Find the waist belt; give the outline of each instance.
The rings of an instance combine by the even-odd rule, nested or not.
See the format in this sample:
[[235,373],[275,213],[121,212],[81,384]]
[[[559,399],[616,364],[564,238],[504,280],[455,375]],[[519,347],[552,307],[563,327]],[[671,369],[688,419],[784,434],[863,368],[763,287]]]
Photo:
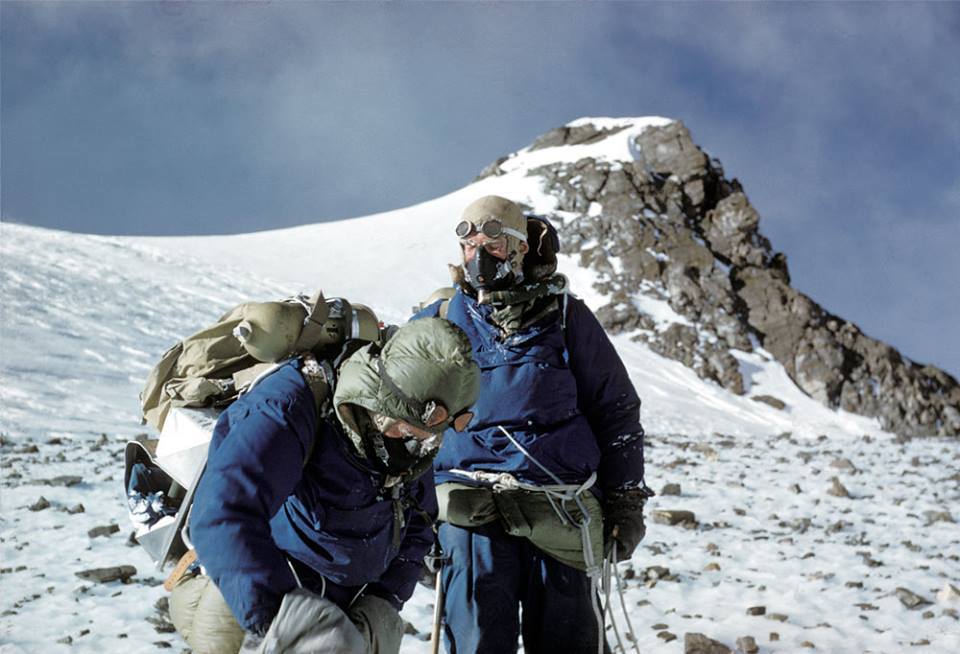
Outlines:
[[450,471],[484,485],[480,486],[449,482],[438,485],[436,489],[439,507],[439,519],[454,525],[467,528],[478,527],[498,520],[509,535],[526,538],[539,549],[564,564],[589,572],[599,565],[603,544],[602,513],[599,501],[589,490],[596,481],[595,473],[584,484],[562,484],[536,485],[520,481],[508,473],[454,470]]

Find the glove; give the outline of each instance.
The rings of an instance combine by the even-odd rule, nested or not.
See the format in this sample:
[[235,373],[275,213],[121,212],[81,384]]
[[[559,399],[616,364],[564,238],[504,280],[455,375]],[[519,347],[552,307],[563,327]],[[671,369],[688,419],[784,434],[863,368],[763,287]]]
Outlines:
[[646,501],[653,493],[646,486],[638,488],[609,492],[604,499],[604,554],[609,555],[612,551],[615,542],[617,551],[617,562],[628,560],[645,535],[645,526],[643,516],[643,511]]

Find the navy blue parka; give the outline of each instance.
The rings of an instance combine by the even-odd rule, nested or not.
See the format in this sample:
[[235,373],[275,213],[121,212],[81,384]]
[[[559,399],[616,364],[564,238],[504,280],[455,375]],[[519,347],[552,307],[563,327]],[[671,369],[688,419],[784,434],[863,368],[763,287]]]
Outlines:
[[[640,401],[623,364],[599,322],[582,301],[570,295],[556,295],[557,310],[540,321],[505,337],[490,318],[494,306],[479,303],[474,295],[460,288],[449,301],[446,318],[463,329],[471,341],[474,357],[481,369],[481,393],[473,409],[475,416],[464,433],[447,432],[435,462],[436,482],[471,483],[450,470],[509,472],[522,481],[537,484],[554,483],[550,477],[512,444],[499,428],[504,427],[532,455],[565,483],[582,483],[594,472],[598,473],[597,493],[642,486],[644,471],[643,432],[639,419]],[[423,309],[413,319],[439,315],[441,300]]]
[[358,455],[334,417],[319,417],[314,397],[300,372],[300,359],[283,365],[221,414],[210,445],[207,467],[196,492],[189,532],[201,563],[218,587],[242,628],[260,632],[275,618],[284,594],[298,586],[293,567],[306,587],[318,593],[325,582],[328,598],[344,607],[363,589],[390,601],[398,610],[412,594],[423,558],[433,540],[432,527],[424,514],[435,517],[436,507],[432,472],[390,489],[383,488],[384,476],[370,461]]

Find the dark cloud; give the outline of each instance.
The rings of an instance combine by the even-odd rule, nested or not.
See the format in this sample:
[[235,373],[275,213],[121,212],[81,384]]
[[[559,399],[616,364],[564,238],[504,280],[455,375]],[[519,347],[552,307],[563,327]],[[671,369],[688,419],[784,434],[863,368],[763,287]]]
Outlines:
[[239,232],[373,213],[435,197],[467,183],[481,167],[555,126],[582,115],[664,115],[684,119],[697,140],[741,180],[763,217],[762,228],[789,257],[796,286],[914,357],[960,372],[960,346],[948,339],[960,317],[955,281],[960,275],[955,249],[960,243],[960,72],[960,5],[949,3],[874,4],[818,3],[356,3],[3,2],[2,11],[3,218],[85,232],[148,234]]

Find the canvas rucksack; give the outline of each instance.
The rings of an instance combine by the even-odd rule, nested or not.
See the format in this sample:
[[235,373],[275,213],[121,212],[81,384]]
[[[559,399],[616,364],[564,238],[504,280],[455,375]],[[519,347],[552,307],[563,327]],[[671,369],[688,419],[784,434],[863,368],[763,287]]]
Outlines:
[[184,528],[195,489],[205,467],[207,450],[219,414],[232,402],[289,359],[304,355],[302,372],[315,397],[319,411],[327,410],[333,394],[335,368],[340,361],[365,343],[383,343],[384,330],[372,310],[363,305],[353,305],[341,298],[326,300],[320,291],[311,297],[299,296],[279,302],[245,303],[232,308],[215,323],[178,342],[164,354],[149,375],[140,397],[144,421],[157,429],[160,437],[130,441],[126,447],[124,484],[132,519],[139,525],[135,536],[161,570],[168,562],[178,560],[190,547]]

